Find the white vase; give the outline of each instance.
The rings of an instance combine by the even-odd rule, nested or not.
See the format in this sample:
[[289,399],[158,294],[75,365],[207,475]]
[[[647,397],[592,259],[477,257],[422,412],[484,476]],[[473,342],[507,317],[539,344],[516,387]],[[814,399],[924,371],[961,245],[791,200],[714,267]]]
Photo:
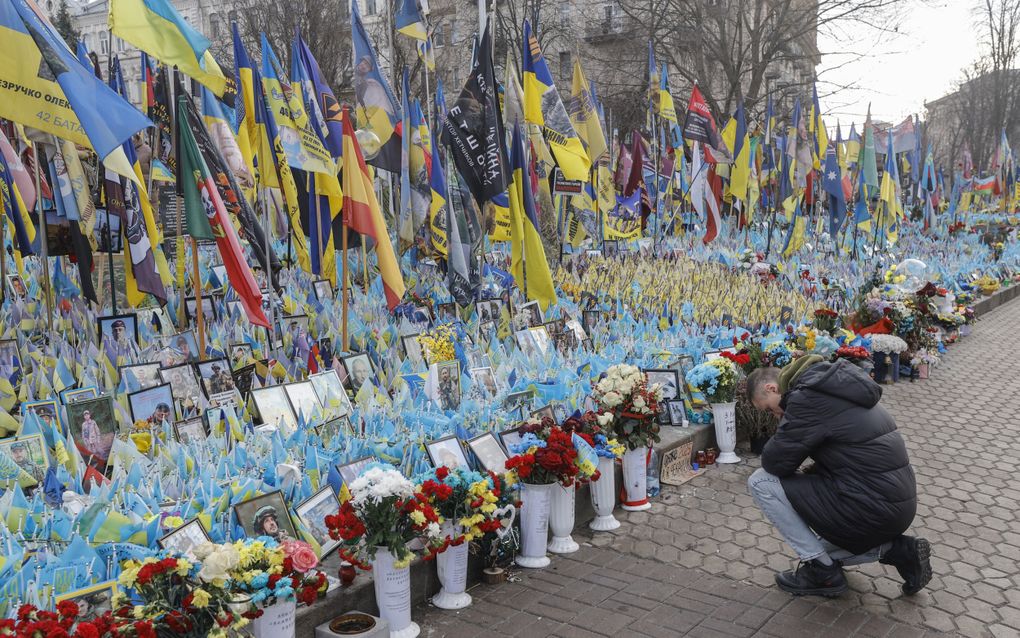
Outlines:
[[720,453],[716,460],[720,464],[737,463],[742,460],[734,453],[736,442],[735,401],[726,403],[712,403],[713,418],[716,438]]
[[652,508],[647,498],[647,471],[646,467],[648,448],[642,447],[634,450],[627,449],[622,458],[623,477],[626,499],[622,504],[622,508],[627,511],[642,511]]
[[522,502],[520,514],[521,524],[521,549],[515,560],[518,565],[525,568],[540,568],[548,566],[551,562],[547,554],[548,528],[552,494],[554,484],[538,485],[523,483],[521,498]]
[[598,470],[601,477],[596,481],[590,483],[590,493],[593,508],[596,514],[595,518],[590,522],[589,527],[595,531],[610,531],[620,527],[620,522],[614,517],[613,512],[615,505],[616,494],[615,489],[615,459],[599,457]]
[[420,634],[420,627],[411,621],[410,567],[398,568],[394,566],[396,558],[386,547],[378,547],[373,564],[373,581],[376,601],[379,609],[379,616],[388,622],[390,638],[414,638]]
[[[464,608],[470,605],[472,601],[471,596],[465,592],[466,586],[469,544],[465,541],[456,546],[452,545],[436,556],[436,561],[438,577],[442,587],[439,593],[432,598],[432,604],[441,609],[456,610]],[[448,521],[443,524],[443,533],[452,538],[459,536],[461,532],[461,528]]]
[[971,326],[968,324],[963,324],[959,326],[959,333],[961,337],[969,336],[971,333]]
[[563,554],[573,553],[579,550],[579,545],[572,539],[571,535],[575,521],[575,486],[565,487],[557,483],[552,491],[550,515],[550,528],[552,532],[552,538],[548,545],[547,550],[552,553]]
[[296,602],[292,600],[264,607],[262,616],[252,621],[251,630],[253,638],[295,638]]
[[924,380],[929,378],[930,372],[930,365],[926,363],[921,363],[917,365],[918,374],[918,378]]

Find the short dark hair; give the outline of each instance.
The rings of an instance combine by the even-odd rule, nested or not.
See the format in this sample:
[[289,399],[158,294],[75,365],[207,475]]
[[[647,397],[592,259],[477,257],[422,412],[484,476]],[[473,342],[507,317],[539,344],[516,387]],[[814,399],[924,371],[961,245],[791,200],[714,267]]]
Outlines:
[[747,377],[746,382],[746,396],[749,402],[753,403],[754,399],[764,390],[764,386],[769,383],[778,383],[779,379],[779,369],[771,366],[754,369]]

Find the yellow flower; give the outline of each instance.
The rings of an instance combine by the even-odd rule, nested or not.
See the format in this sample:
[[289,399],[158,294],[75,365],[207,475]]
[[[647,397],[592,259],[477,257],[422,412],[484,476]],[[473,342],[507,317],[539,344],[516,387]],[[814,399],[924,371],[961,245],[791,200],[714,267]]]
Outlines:
[[406,556],[395,561],[393,565],[395,569],[400,569],[408,567],[412,561],[413,557],[412,553],[408,552]]
[[197,588],[192,592],[193,598],[192,604],[197,608],[201,609],[207,607],[210,601],[210,594],[203,589]]
[[184,524],[184,520],[180,517],[176,516],[167,516],[163,521],[163,526],[168,529],[174,529]]
[[139,569],[137,566],[132,568],[127,568],[123,569],[118,579],[118,583],[125,588],[131,588],[134,586],[138,573]]
[[185,577],[189,573],[193,566],[190,562],[182,558],[178,560],[178,565],[176,570],[177,576]]
[[425,515],[420,511],[416,510],[410,513],[410,517],[414,524],[420,526],[425,524],[426,520]]
[[140,605],[136,605],[133,609],[133,617],[137,619],[143,618],[145,614],[145,607]]

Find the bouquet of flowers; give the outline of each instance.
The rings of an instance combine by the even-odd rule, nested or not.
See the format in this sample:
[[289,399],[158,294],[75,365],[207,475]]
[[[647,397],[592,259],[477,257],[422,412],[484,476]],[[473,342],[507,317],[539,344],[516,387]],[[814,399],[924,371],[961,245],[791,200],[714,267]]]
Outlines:
[[737,371],[733,361],[724,357],[720,357],[698,365],[689,371],[686,376],[687,383],[700,391],[712,403],[725,403],[734,401],[735,394],[738,378]]
[[764,357],[768,365],[780,368],[784,367],[790,363],[793,359],[793,353],[785,343],[781,342],[777,342],[769,346],[765,351]]
[[761,340],[756,337],[752,337],[749,333],[745,332],[739,338],[733,337],[733,344],[737,351],[735,355],[724,351],[721,355],[728,358],[741,368],[745,374],[748,374],[758,367],[767,367],[768,361],[765,353],[763,350]]
[[454,341],[456,333],[454,326],[448,323],[438,325],[431,330],[424,332],[416,337],[422,349],[422,354],[425,360],[429,364],[453,360],[456,356]]
[[378,547],[385,547],[396,557],[395,566],[399,568],[409,565],[414,555],[406,544],[417,537],[424,541],[427,551],[425,559],[431,558],[446,545],[441,529],[442,517],[430,503],[427,495],[416,488],[414,484],[394,468],[375,466],[368,469],[348,485],[352,497],[342,504],[338,513],[325,517],[325,523],[332,538],[341,541],[339,552],[343,559],[364,569],[370,569],[369,561],[374,560]]
[[244,602],[252,605],[244,616],[257,619],[262,613],[260,607],[270,606],[280,601],[296,600],[310,606],[328,586],[325,574],[313,570],[319,562],[312,547],[301,541],[287,541],[281,544],[267,536],[220,545],[207,543],[195,549],[196,557],[202,562],[198,575],[201,580],[214,584],[221,583],[234,597],[235,603]]
[[493,515],[499,507],[503,483],[493,472],[486,475],[470,470],[441,466],[425,473],[417,478],[419,492],[427,497],[429,503],[444,520],[454,523],[463,532],[453,537],[446,536],[443,543],[455,546],[480,538],[501,528],[503,522]]
[[907,345],[904,340],[894,335],[882,334],[873,334],[871,337],[871,343],[872,351],[887,354],[902,353],[907,349]]
[[910,362],[912,366],[917,366],[925,363],[931,367],[937,366],[941,360],[937,352],[930,351],[925,349],[920,349],[915,352]]
[[[647,377],[637,366],[618,364],[609,367],[594,389],[593,396],[601,408],[604,415],[611,415],[616,438],[626,444],[629,449],[638,449],[659,441],[659,428],[655,418],[658,411],[658,405],[663,396],[662,388],[655,384],[649,387]],[[604,416],[605,422],[607,426],[610,420]]]
[[515,472],[522,482],[535,485],[544,485],[558,482],[565,487],[597,478],[597,470],[591,463],[585,463],[580,459],[571,434],[555,424],[551,418],[545,417],[540,421],[532,419],[521,427],[522,439],[520,443],[512,445],[510,451],[515,455],[506,461],[506,468]]
[[837,312],[828,308],[820,308],[815,310],[814,315],[814,325],[819,331],[832,332],[836,327],[838,316]]
[[[101,616],[87,621],[78,621],[79,606],[71,600],[58,603],[56,612],[41,610],[32,605],[23,605],[17,609],[16,618],[0,619],[0,636],[10,636],[18,638],[28,638],[56,636],[64,636],[72,638],[104,638],[122,635],[114,621],[112,613],[108,611]],[[155,636],[150,624],[140,621],[140,630],[136,632],[139,637],[148,635]],[[119,627],[127,627],[123,623]]]
[[867,348],[860,346],[840,346],[833,355],[833,360],[843,358],[855,363],[861,362],[869,359],[871,355]]
[[163,553],[140,561],[130,560],[124,561],[118,582],[124,588],[133,592],[132,598],[141,600],[143,604],[131,606],[130,598],[118,593],[113,602],[112,624],[117,628],[114,635],[160,636],[226,637],[229,630],[236,630],[246,625],[248,619],[232,611],[230,591],[222,583],[208,582],[200,576],[200,567],[181,557]]

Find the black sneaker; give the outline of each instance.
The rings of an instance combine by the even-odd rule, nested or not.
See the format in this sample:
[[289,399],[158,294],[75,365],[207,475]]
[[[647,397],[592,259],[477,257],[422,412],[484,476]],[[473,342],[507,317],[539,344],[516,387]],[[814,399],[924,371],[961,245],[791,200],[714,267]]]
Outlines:
[[930,542],[923,538],[901,535],[894,540],[892,548],[881,557],[880,563],[894,566],[903,580],[902,590],[904,594],[910,595],[916,594],[928,584],[932,577],[932,570],[930,562],[931,550]]
[[825,565],[816,559],[808,561],[801,562],[796,570],[779,573],[775,577],[777,585],[783,590],[794,595],[819,595],[829,597],[837,597],[848,589],[848,585],[842,567],[837,561],[829,565]]

